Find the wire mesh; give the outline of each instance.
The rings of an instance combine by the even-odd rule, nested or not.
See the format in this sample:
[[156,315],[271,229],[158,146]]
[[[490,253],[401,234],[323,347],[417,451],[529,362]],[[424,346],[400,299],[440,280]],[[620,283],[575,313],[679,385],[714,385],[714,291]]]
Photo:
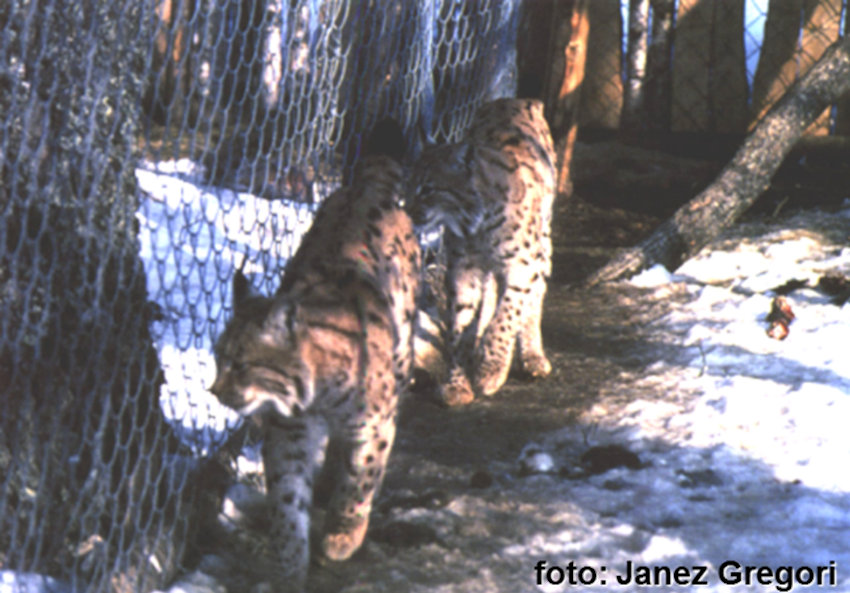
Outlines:
[[[384,116],[394,117],[406,128],[411,155],[424,143],[458,140],[481,101],[516,94],[516,39],[525,3],[518,0],[10,0],[0,4],[0,406],[0,581],[12,590],[145,591],[162,587],[199,560],[194,541],[216,517],[229,470],[220,449],[239,424],[206,390],[215,371],[210,347],[229,313],[231,276],[239,266],[267,293],[276,289],[280,268],[297,246],[319,202],[347,179],[359,155],[362,135]],[[750,117],[784,91],[842,30],[846,7],[840,0],[708,3],[654,0],[651,11],[674,11],[677,43],[658,50],[652,70],[668,75],[667,114],[655,116],[683,129],[725,131],[726,100],[748,105]],[[589,126],[617,127],[622,107],[623,1],[593,0],[582,122]],[[728,99],[719,95],[717,50],[729,19],[741,19],[745,85]],[[675,79],[676,56],[700,35],[714,50],[698,55],[696,71]],[[785,47],[794,56],[776,65],[767,58]],[[677,80],[697,99],[688,104]]]
[[206,392],[214,371],[210,347],[229,313],[230,279],[240,265],[261,289],[274,290],[282,264],[297,246],[317,204],[345,179],[359,155],[361,135],[385,115],[397,118],[407,129],[412,152],[425,140],[457,139],[480,101],[515,93],[515,35],[519,1],[401,0],[120,0],[11,0],[0,5],[0,387],[0,581],[2,590],[147,591],[163,587],[198,561],[194,539],[218,513],[229,470],[219,450],[239,422]]
[[[847,3],[842,0],[731,0],[724,2],[696,0],[651,0],[649,22],[650,63],[647,70],[645,111],[635,116],[649,128],[661,131],[737,134],[745,132],[822,56],[826,48],[841,37],[846,29]],[[628,84],[624,63],[629,41],[626,37],[629,1],[600,0],[587,3],[591,26],[585,80],[582,92],[581,123],[584,127],[618,129],[622,115],[624,84]],[[823,134],[836,132],[836,122],[847,121],[845,104],[826,113],[810,128],[809,133]],[[656,25],[664,21],[670,9],[674,16],[674,35]]]

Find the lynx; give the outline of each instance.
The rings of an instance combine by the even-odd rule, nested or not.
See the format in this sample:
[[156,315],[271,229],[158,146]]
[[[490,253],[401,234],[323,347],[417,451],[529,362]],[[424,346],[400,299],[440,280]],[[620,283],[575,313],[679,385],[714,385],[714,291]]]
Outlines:
[[480,106],[463,142],[426,148],[415,165],[407,208],[417,226],[424,232],[442,229],[446,271],[447,376],[442,383],[442,399],[449,405],[468,403],[478,394],[490,395],[499,390],[506,380],[517,347],[522,370],[537,378],[550,374],[551,365],[543,350],[541,331],[542,307],[551,270],[551,245],[550,230],[556,178],[553,142],[539,100],[501,99]]
[[362,158],[351,185],[336,192],[322,203],[312,227],[286,268],[280,288],[272,298],[252,294],[239,273],[234,283],[234,316],[215,345],[218,375],[211,390],[222,402],[247,416],[262,416],[264,462],[273,541],[279,545],[280,581],[300,590],[308,574],[310,517],[318,466],[332,485],[320,548],[322,555],[333,560],[347,560],[360,546],[367,530],[372,502],[384,476],[394,439],[397,400],[408,384],[411,371],[415,313],[414,299],[419,277],[419,247],[408,215],[398,206],[403,179],[401,165],[391,157],[401,132],[383,125],[373,135],[373,154]]

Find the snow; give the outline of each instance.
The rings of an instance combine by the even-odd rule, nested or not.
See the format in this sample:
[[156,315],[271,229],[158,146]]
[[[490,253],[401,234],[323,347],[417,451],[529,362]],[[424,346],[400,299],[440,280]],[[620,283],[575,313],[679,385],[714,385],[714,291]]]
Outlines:
[[187,441],[205,453],[213,443],[220,441],[225,430],[239,422],[236,413],[223,407],[207,389],[215,378],[215,364],[212,349],[213,340],[221,332],[230,313],[232,275],[241,265],[251,280],[269,294],[276,288],[282,266],[300,242],[312,219],[312,206],[277,199],[272,201],[248,194],[204,186],[200,179],[200,168],[189,160],[184,160],[147,163],[137,169],[136,176],[143,197],[139,211],[141,253],[147,276],[149,298],[159,305],[164,317],[151,328],[165,378],[161,396],[161,403],[168,419],[176,424]]
[[[627,384],[635,395],[626,405],[617,405],[603,395],[582,421],[595,428],[595,441],[624,443],[648,465],[641,471],[615,470],[574,485],[573,502],[629,525],[656,532],[640,551],[607,550],[606,563],[620,565],[627,560],[649,564],[716,563],[729,558],[748,563],[846,566],[850,561],[850,476],[844,464],[850,451],[850,306],[839,307],[813,288],[796,289],[787,296],[796,317],[784,342],[766,336],[766,317],[776,288],[793,279],[808,280],[811,287],[826,270],[850,273],[850,250],[842,245],[850,234],[850,207],[837,214],[806,212],[777,223],[778,231],[743,225],[724,241],[715,243],[673,273],[655,267],[629,281],[653,299],[677,292],[688,296],[648,328],[649,337],[669,353],[640,372],[616,378],[619,385]],[[550,435],[549,451],[580,439],[573,428]],[[603,533],[613,536],[614,528],[602,529],[585,542],[584,550],[605,544]],[[850,590],[846,575],[839,572],[838,590]],[[620,479],[626,487],[612,491],[604,486]],[[712,476],[690,484],[688,476]],[[832,233],[815,232],[820,225]],[[615,530],[629,532],[621,522]]]
[[0,570],[0,593],[74,593],[74,590],[69,586],[50,577],[32,573],[27,573],[4,570]]
[[637,287],[646,288],[661,286],[670,282],[672,277],[669,271],[661,264],[657,264],[634,276],[631,280],[632,284]]
[[[496,472],[506,500],[516,523],[506,522],[503,500],[460,495],[442,509],[408,509],[394,518],[428,524],[442,541],[456,541],[459,523],[467,526],[474,542],[462,544],[465,556],[441,550],[443,567],[461,567],[468,579],[410,590],[560,591],[565,585],[532,585],[534,561],[608,569],[607,580],[623,574],[627,564],[659,566],[707,566],[713,578],[700,591],[749,591],[753,586],[720,584],[716,572],[727,559],[751,566],[850,566],[850,476],[843,463],[850,451],[850,349],[850,306],[838,307],[813,287],[826,271],[850,272],[850,207],[838,213],[805,212],[772,224],[742,225],[672,272],[658,265],[624,284],[650,300],[672,302],[665,313],[640,330],[648,348],[658,354],[643,367],[622,372],[601,389],[596,402],[574,425],[546,434],[526,446],[512,475]],[[202,187],[192,180],[193,167],[178,163],[137,172],[145,197],[139,216],[150,295],[166,313],[154,332],[167,379],[161,399],[169,416],[205,446],[234,418],[205,391],[215,372],[210,343],[227,318],[231,272],[242,264],[267,291],[273,290],[280,266],[299,241],[311,217],[310,207]],[[642,469],[615,468],[600,474],[565,480],[558,470],[576,464],[575,453],[585,445],[620,444],[640,457]],[[774,290],[792,279],[809,282],[786,296],[796,316],[785,341],[772,340],[765,332]],[[406,578],[408,566],[389,567],[382,582]],[[835,590],[850,590],[850,578],[838,569]],[[639,591],[646,587],[634,584],[615,587],[619,591]],[[582,591],[611,590],[598,584],[583,586]],[[428,547],[419,562],[428,567]],[[777,590],[774,584],[757,590]]]
[[[607,591],[628,566],[706,566],[710,580],[693,591],[777,591],[779,586],[719,583],[717,570],[728,560],[754,566],[837,567],[834,591],[850,591],[850,474],[844,464],[850,449],[850,348],[850,305],[837,306],[815,288],[819,276],[828,271],[850,274],[850,204],[839,213],[805,212],[772,222],[741,224],[673,272],[658,266],[618,286],[635,302],[664,303],[663,313],[637,328],[640,364],[628,366],[602,383],[593,402],[572,425],[543,434],[527,444],[511,469],[498,459],[488,468],[499,488],[451,494],[447,506],[390,509],[383,520],[429,525],[439,545],[425,545],[385,558],[386,567],[340,566],[385,587],[402,582],[409,592],[448,591],[563,591],[567,584],[534,584],[534,565],[544,559],[549,567],[606,567],[607,586],[596,583],[579,587],[583,591]],[[160,399],[167,416],[203,454],[237,418],[206,391],[215,374],[212,345],[229,314],[231,276],[242,264],[256,286],[273,292],[282,266],[310,224],[312,207],[202,186],[193,162],[149,163],[136,171],[143,198],[139,213],[141,246],[150,297],[164,313],[153,329],[166,380]],[[640,457],[641,468],[618,467],[599,474],[565,477],[562,468],[574,468],[588,446],[620,445]],[[796,316],[786,340],[772,340],[765,332],[774,290],[792,279],[809,282],[786,296]],[[263,504],[256,491],[235,485],[224,514],[238,516],[242,509]],[[170,591],[216,591],[215,582],[202,572],[187,576]],[[13,584],[29,582],[27,574],[0,573],[0,593]],[[241,473],[257,473],[260,467],[256,458],[240,457]],[[646,590],[647,586],[632,583],[612,588],[622,592]],[[793,591],[819,589],[795,584]]]

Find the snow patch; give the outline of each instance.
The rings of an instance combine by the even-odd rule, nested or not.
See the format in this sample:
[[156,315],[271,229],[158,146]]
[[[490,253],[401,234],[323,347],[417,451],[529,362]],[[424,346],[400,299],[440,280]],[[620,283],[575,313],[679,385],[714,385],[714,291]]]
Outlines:
[[161,318],[153,324],[152,331],[165,378],[160,401],[167,417],[187,440],[203,453],[223,437],[228,428],[238,423],[238,415],[223,406],[206,390],[215,377],[215,363],[212,351],[213,341],[221,332],[230,313],[232,275],[240,266],[264,292],[272,293],[278,285],[280,272],[289,256],[294,252],[312,221],[313,206],[281,200],[271,201],[248,194],[204,186],[199,180],[201,167],[185,158],[178,161],[143,163],[135,173],[143,197],[136,217],[140,223],[140,249],[146,272],[149,299],[159,305]]

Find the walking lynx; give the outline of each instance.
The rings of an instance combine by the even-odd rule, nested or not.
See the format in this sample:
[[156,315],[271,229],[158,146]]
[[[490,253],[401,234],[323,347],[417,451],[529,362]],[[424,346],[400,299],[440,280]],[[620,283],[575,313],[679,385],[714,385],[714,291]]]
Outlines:
[[551,245],[550,230],[556,178],[554,148],[541,101],[503,98],[480,106],[463,142],[427,148],[415,165],[409,209],[416,225],[427,231],[442,228],[446,262],[446,325],[448,332],[448,371],[442,386],[442,399],[450,405],[470,402],[475,394],[492,395],[505,383],[516,348],[522,369],[536,378],[548,375],[552,369],[543,349],[541,333],[542,308],[551,269]]
[[281,583],[300,591],[308,570],[310,518],[315,473],[328,451],[326,472],[333,484],[320,549],[328,559],[345,560],[359,548],[366,534],[373,497],[381,484],[394,439],[397,399],[408,383],[411,369],[415,295],[419,274],[419,248],[408,215],[398,206],[403,177],[400,164],[390,157],[402,132],[386,125],[375,131],[376,144],[389,143],[382,153],[362,157],[351,186],[340,190],[325,200],[296,254],[287,265],[281,287],[272,298],[249,294],[244,278],[234,286],[235,313],[216,345],[218,376],[211,390],[227,405],[245,415],[260,414],[263,418],[263,452],[272,537],[277,542]]

